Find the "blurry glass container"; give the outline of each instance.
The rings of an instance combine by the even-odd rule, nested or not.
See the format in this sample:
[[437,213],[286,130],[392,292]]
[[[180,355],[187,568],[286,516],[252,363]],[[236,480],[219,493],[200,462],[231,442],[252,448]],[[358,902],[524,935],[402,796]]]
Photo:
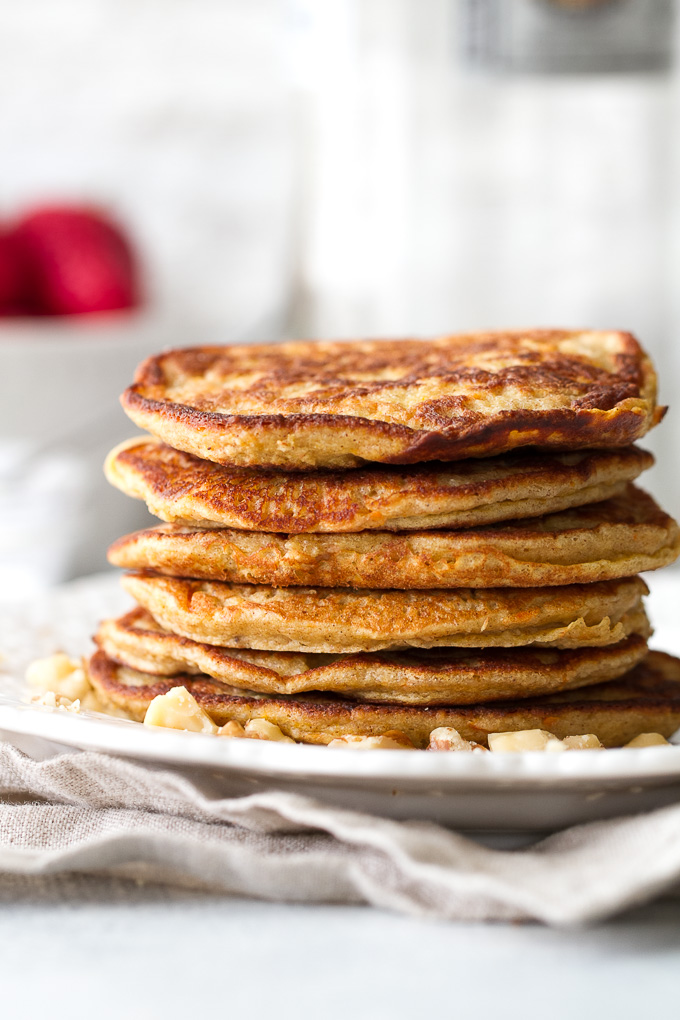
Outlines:
[[[485,167],[486,182],[478,185],[478,192],[496,196],[491,216],[506,253],[495,256],[486,275],[509,322],[586,323],[603,328],[609,324],[635,331],[660,368],[661,400],[672,404],[680,387],[680,349],[674,339],[680,310],[673,279],[680,249],[680,206],[677,190],[678,145],[674,128],[678,110],[678,86],[674,60],[677,43],[676,2],[667,0],[468,0],[457,9],[456,34],[462,91],[474,101],[484,126],[476,161]],[[680,507],[680,479],[665,469],[677,456],[680,426],[673,415],[644,442],[658,457],[658,466],[643,480],[675,514]],[[480,210],[468,208],[463,215],[478,226]]]
[[82,536],[82,511],[89,482],[85,462],[73,452],[50,450],[44,452],[28,443],[0,436],[0,605],[35,596],[47,586],[55,584],[68,575],[72,558]]
[[[294,0],[299,11],[295,63],[306,118],[304,196],[296,333],[312,336],[423,335],[497,327],[554,326],[628,329],[638,335],[661,369],[661,400],[672,404],[680,390],[680,345],[675,341],[680,321],[680,292],[674,280],[680,260],[680,226],[677,75],[670,65],[675,6],[665,0],[611,0],[583,9],[549,0],[332,0]],[[644,480],[673,513],[680,511],[680,474],[668,470],[680,447],[680,415],[674,414],[645,441],[659,456],[659,465]]]
[[136,432],[119,405],[118,396],[131,381],[136,365],[146,356],[187,336],[178,323],[151,312],[85,316],[8,319],[0,321],[0,587],[12,597],[31,594],[48,585],[106,568],[106,547],[121,534],[149,524],[152,520],[141,502],[124,497],[106,482],[102,468],[106,453],[117,443]]
[[466,0],[461,37],[463,53],[468,62],[492,69],[523,73],[606,72],[645,72],[669,69],[672,59],[673,0]]

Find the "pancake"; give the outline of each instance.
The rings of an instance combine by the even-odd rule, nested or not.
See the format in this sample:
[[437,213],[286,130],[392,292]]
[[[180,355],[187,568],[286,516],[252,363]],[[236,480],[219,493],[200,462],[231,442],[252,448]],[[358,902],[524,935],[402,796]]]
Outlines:
[[640,599],[648,590],[641,578],[546,588],[508,589],[431,589],[424,591],[389,591],[316,588],[276,588],[174,578],[140,573],[123,576],[122,583],[127,592],[166,629],[202,643],[238,648],[329,653],[416,647],[506,647],[535,644],[569,648],[617,643],[632,633],[647,637],[651,631]]
[[141,721],[151,700],[177,686],[184,686],[219,726],[235,719],[243,725],[252,718],[264,718],[280,727],[286,735],[305,743],[326,744],[336,737],[352,734],[379,735],[394,730],[401,731],[422,749],[428,744],[430,731],[441,726],[454,727],[464,739],[486,744],[488,733],[541,728],[561,738],[575,734],[594,733],[606,747],[622,745],[642,732],[657,732],[669,738],[680,725],[680,660],[660,652],[650,652],[642,662],[618,680],[543,697],[464,706],[435,707],[361,703],[319,694],[275,698],[243,692],[203,675],[182,675],[161,678],[116,664],[100,650],[93,655],[88,666],[89,678],[103,702],[113,708],[123,709]]
[[376,532],[336,535],[280,535],[229,530],[197,530],[167,524],[119,538],[109,549],[109,562],[127,569],[153,571],[167,575],[242,583],[293,586],[418,589],[468,587],[521,587],[565,585],[626,577],[672,563],[680,552],[680,530],[674,520],[660,510],[652,498],[631,484],[621,496],[603,502],[537,518],[461,531]]
[[284,533],[347,532],[469,527],[514,518],[532,517],[609,498],[653,464],[653,455],[635,447],[545,455],[528,451],[485,460],[470,460],[454,465],[427,465],[395,470],[381,466],[348,472],[257,472],[242,468],[227,468],[176,450],[154,440],[141,438],[123,443],[109,454],[104,469],[109,481],[128,495],[145,500],[150,511],[165,521],[199,528],[225,528]]
[[452,649],[370,653],[334,656],[265,651],[233,650],[195,642],[163,629],[144,609],[135,609],[118,620],[103,621],[94,640],[110,659],[142,672],[164,676],[201,673],[232,686],[275,696],[324,691],[351,696],[354,700],[408,704],[467,704],[481,701],[524,697],[600,683],[623,675],[647,654],[646,640],[634,635],[615,645],[567,650],[525,648],[472,650]]
[[132,420],[175,448],[218,463],[291,469],[348,468],[371,462],[401,464],[491,456],[526,446],[563,450],[628,445],[643,436],[664,414],[656,405],[656,379],[651,363],[632,335],[613,331],[528,330],[448,336],[427,340],[324,342],[301,341],[269,346],[196,347],[162,353],[143,361],[121,403]]

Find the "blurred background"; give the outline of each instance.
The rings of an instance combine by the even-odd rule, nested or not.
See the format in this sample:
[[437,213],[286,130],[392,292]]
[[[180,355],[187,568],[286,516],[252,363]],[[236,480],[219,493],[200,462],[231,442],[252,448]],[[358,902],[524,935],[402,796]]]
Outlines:
[[[662,400],[675,405],[680,383],[678,271],[680,260],[678,21],[673,0],[192,0],[0,0],[0,565],[2,598],[104,568],[107,542],[149,520],[143,507],[107,487],[100,466],[111,445],[135,433],[116,402],[140,358],[165,346],[302,337],[407,336],[496,327],[551,326],[621,328],[635,332],[659,366]],[[680,408],[673,407],[663,425],[646,442],[661,462],[644,480],[670,512],[680,514]],[[29,259],[32,283],[17,283],[15,269]]]

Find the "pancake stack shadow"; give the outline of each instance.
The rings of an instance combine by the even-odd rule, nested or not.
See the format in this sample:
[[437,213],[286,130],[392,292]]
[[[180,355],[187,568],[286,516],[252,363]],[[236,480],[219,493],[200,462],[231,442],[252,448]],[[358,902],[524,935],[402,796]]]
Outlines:
[[679,526],[633,483],[654,459],[633,443],[660,419],[653,369],[638,344],[629,334],[537,331],[450,337],[432,341],[386,341],[191,349],[162,354],[143,363],[122,402],[131,419],[151,433],[112,450],[104,469],[111,484],[146,503],[163,524],[119,539],[109,550],[110,562],[129,571],[122,580],[138,607],[120,619],[101,623],[89,676],[104,703],[142,720],[154,697],[183,686],[218,726],[264,718],[297,742],[326,744],[339,737],[391,735],[406,746],[428,747],[433,729],[453,726],[465,740],[486,744],[489,732],[541,728],[562,737],[591,732],[610,747],[652,730],[668,736],[680,725],[680,661],[646,648],[651,629],[642,602],[647,586],[637,574],[672,563],[680,552]]

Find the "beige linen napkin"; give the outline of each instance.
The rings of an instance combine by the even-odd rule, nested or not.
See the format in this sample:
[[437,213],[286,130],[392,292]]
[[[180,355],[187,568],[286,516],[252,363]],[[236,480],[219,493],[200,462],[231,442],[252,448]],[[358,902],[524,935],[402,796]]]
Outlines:
[[38,763],[6,743],[0,749],[0,872],[42,876],[71,873],[96,873],[193,887],[278,901],[364,903],[415,915],[458,920],[504,920],[533,919],[556,925],[572,925],[601,919],[671,890],[680,879],[680,804],[646,815],[578,826],[520,851],[495,851],[433,824],[391,821],[329,806],[306,797],[275,791],[239,798],[211,800],[180,775],[96,753],[69,753]]

